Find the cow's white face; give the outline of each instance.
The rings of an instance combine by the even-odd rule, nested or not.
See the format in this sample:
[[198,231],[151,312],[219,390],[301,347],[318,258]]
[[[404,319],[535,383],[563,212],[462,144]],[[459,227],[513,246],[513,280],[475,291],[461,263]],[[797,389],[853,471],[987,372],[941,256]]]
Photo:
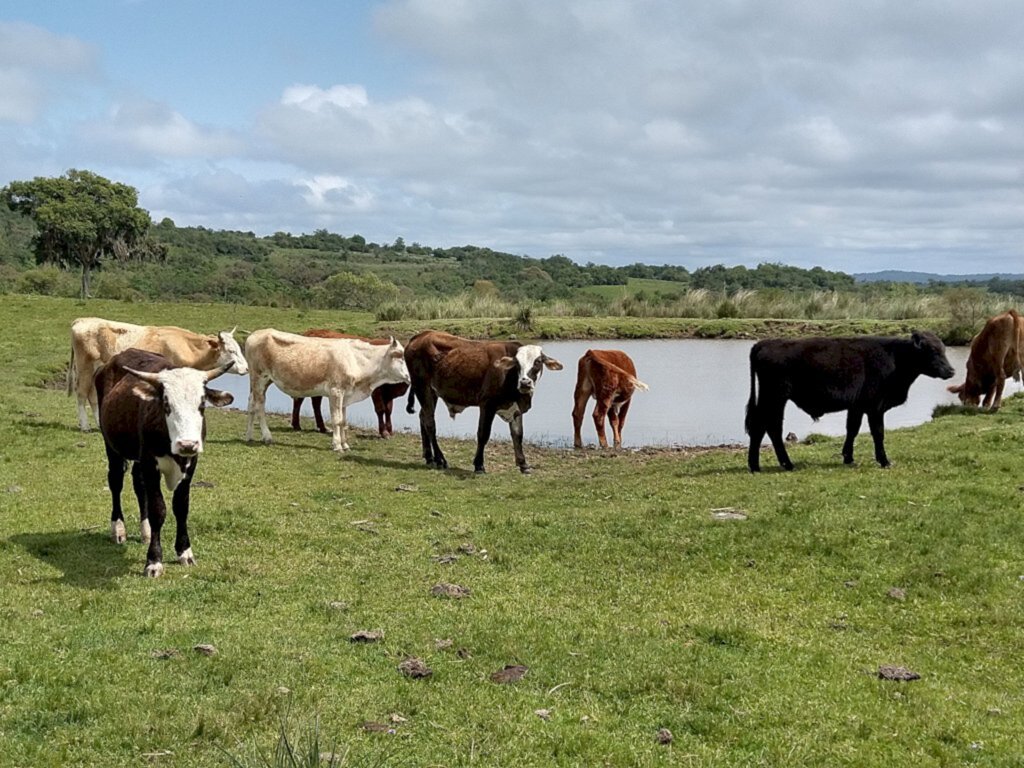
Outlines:
[[393,336],[385,355],[381,373],[383,383],[410,383],[411,379],[404,356],[404,348]]
[[240,375],[246,375],[248,372],[248,365],[243,353],[239,345],[233,336],[235,329],[229,331],[222,331],[217,335],[220,343],[220,354],[217,364],[219,368],[230,364],[233,366],[230,370],[234,373]]
[[233,395],[206,387],[208,373],[190,368],[177,368],[162,371],[156,374],[161,386],[161,400],[166,420],[172,454],[189,457],[197,455],[203,451],[202,431],[205,407],[208,400],[215,405],[229,405],[233,400]]
[[543,370],[546,367],[552,370],[561,370],[563,366],[560,362],[545,355],[539,345],[523,345],[517,350],[515,358],[518,377],[518,389],[521,394],[532,394]]

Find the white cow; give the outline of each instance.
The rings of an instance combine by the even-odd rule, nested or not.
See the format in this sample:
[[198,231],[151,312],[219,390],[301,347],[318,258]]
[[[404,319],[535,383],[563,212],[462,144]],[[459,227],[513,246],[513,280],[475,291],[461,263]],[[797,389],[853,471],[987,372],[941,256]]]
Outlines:
[[265,393],[271,382],[291,397],[327,396],[329,402],[332,425],[332,451],[347,451],[347,406],[369,397],[374,389],[384,384],[410,383],[402,345],[392,338],[389,345],[376,345],[359,339],[310,337],[269,329],[261,329],[250,334],[245,343],[245,355],[250,369],[250,392],[246,440],[251,442],[255,419],[258,414],[263,443],[273,442],[265,415]]
[[241,348],[233,337],[234,331],[222,331],[216,335],[204,335],[174,326],[144,326],[92,317],[77,318],[71,325],[71,359],[67,375],[67,394],[77,394],[79,422],[82,431],[90,431],[86,405],[91,406],[94,418],[98,421],[97,398],[93,380],[97,370],[120,352],[129,348],[135,348],[160,354],[174,366],[211,370],[231,365],[234,373],[244,376],[248,370]]

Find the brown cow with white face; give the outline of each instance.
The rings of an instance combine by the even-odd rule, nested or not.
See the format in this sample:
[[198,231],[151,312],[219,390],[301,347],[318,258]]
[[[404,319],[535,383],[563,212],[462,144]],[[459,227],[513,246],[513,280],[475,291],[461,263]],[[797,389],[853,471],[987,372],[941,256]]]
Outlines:
[[99,420],[97,395],[93,383],[95,372],[118,353],[130,348],[140,349],[159,354],[175,366],[209,370],[230,365],[233,373],[244,376],[247,372],[247,365],[241,349],[234,337],[234,329],[213,335],[200,334],[174,326],[144,326],[92,317],[77,318],[71,325],[71,359],[67,376],[67,394],[76,393],[78,404],[79,423],[81,431],[90,431],[86,406],[91,406],[95,420]]
[[255,420],[259,418],[263,443],[273,442],[265,415],[265,393],[271,381],[290,397],[328,396],[332,421],[332,451],[347,451],[347,407],[370,396],[372,391],[385,383],[409,383],[409,374],[404,358],[404,348],[395,338],[386,345],[377,345],[355,338],[321,338],[304,336],[271,329],[261,329],[250,334],[245,343],[245,355],[250,369],[250,391],[246,440],[251,442]]
[[948,387],[949,391],[958,395],[961,402],[967,405],[980,406],[996,411],[1000,406],[1006,379],[1012,377],[1020,380],[1024,358],[1024,318],[1011,308],[1006,312],[989,319],[982,330],[972,340],[969,357],[966,366],[967,372],[964,384]]
[[517,465],[524,474],[531,472],[523,451],[523,414],[530,409],[535,388],[543,369],[562,370],[562,364],[544,354],[540,346],[498,341],[476,341],[429,329],[410,339],[405,352],[411,380],[407,411],[414,414],[414,399],[419,399],[421,434],[424,459],[428,465],[446,468],[447,462],[437,442],[435,412],[438,399],[444,400],[452,418],[466,408],[475,406],[480,408],[474,469],[479,473],[484,473],[484,449],[490,437],[494,416],[499,416],[509,424]]
[[206,427],[204,413],[206,401],[221,406],[229,405],[233,399],[230,394],[210,389],[206,383],[228,370],[225,366],[209,371],[173,366],[162,356],[133,348],[117,354],[96,374],[95,383],[99,401],[99,425],[104,438],[108,465],[107,480],[112,496],[111,529],[115,542],[122,543],[126,540],[123,512],[120,499],[127,463],[132,462],[132,480],[140,511],[141,539],[149,543],[145,576],[157,577],[163,573],[161,532],[167,509],[160,488],[161,476],[172,497],[172,508],[177,524],[175,550],[181,565],[193,565],[195,561],[187,529],[191,481],[204,446]]
[[648,386],[637,378],[634,363],[625,352],[618,350],[588,350],[579,360],[577,381],[574,393],[573,423],[574,427],[574,448],[583,448],[581,429],[587,403],[592,396],[596,401],[593,417],[601,448],[608,448],[605,432],[605,421],[606,415],[612,430],[614,448],[620,448],[622,443],[621,431],[635,390],[648,391]]

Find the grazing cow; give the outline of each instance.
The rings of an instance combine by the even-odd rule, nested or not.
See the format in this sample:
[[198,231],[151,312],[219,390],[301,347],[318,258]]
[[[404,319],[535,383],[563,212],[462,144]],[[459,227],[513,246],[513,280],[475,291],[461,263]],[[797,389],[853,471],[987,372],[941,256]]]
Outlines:
[[[407,392],[408,384],[403,382],[382,384],[372,391],[371,398],[378,421],[378,429],[380,437],[385,439],[393,434],[392,419],[393,401]],[[325,329],[311,329],[304,332],[304,336],[323,338],[340,338],[361,339],[375,345],[388,345],[391,339],[370,339]],[[315,396],[310,398],[317,429],[321,433],[327,433],[321,411],[322,396]],[[293,400],[293,407],[291,423],[293,430],[300,431],[300,410],[304,398],[296,396]]]
[[378,345],[356,338],[321,338],[304,336],[265,328],[250,334],[245,343],[245,354],[250,370],[250,391],[246,440],[251,442],[255,418],[259,416],[262,438],[265,443],[273,442],[265,415],[265,392],[271,381],[290,397],[328,396],[332,422],[332,451],[347,451],[347,407],[370,396],[372,391],[385,383],[409,383],[409,375],[404,358],[402,345],[392,338],[387,345]]
[[142,349],[162,355],[174,366],[210,370],[234,364],[234,373],[244,376],[247,372],[246,363],[240,347],[233,337],[234,331],[223,331],[216,335],[203,335],[173,326],[143,326],[91,317],[75,319],[71,327],[71,359],[67,375],[67,394],[75,392],[77,396],[80,430],[90,431],[86,407],[90,404],[94,418],[98,421],[97,398],[93,383],[96,370],[119,352],[129,348]]
[[746,430],[750,437],[748,463],[751,472],[760,471],[759,458],[761,441],[767,431],[781,466],[788,471],[794,469],[783,442],[782,428],[785,405],[789,399],[816,420],[826,413],[847,410],[846,439],[842,449],[844,463],[852,464],[854,440],[866,413],[874,444],[876,461],[884,468],[890,464],[884,449],[884,412],[905,402],[911,385],[920,374],[948,380],[954,373],[941,342],[933,333],[914,331],[910,339],[878,337],[783,339],[768,339],[756,343],[750,351],[750,372],[751,390],[746,415]]
[[452,418],[467,407],[478,406],[480,410],[474,466],[476,472],[484,473],[484,449],[490,437],[494,416],[498,415],[509,424],[517,465],[524,474],[529,472],[522,446],[523,432],[522,416],[531,408],[534,390],[543,368],[562,370],[562,364],[544,354],[540,346],[511,342],[470,340],[439,331],[429,330],[412,337],[405,352],[412,381],[406,411],[414,413],[414,398],[420,402],[420,424],[424,458],[427,464],[445,469],[447,462],[437,442],[435,412],[438,398],[444,401]]
[[573,422],[574,426],[574,448],[583,448],[581,429],[586,406],[590,397],[594,397],[596,404],[592,414],[601,448],[608,448],[608,443],[605,434],[605,418],[606,414],[612,429],[614,448],[620,448],[622,441],[621,434],[634,390],[648,391],[648,386],[636,378],[635,366],[626,353],[618,350],[589,350],[579,359],[577,381],[574,394]]
[[122,543],[126,540],[121,494],[127,462],[131,461],[133,486],[139,506],[142,541],[149,543],[145,575],[158,578],[163,572],[161,538],[166,509],[160,486],[161,475],[172,496],[172,510],[176,520],[175,552],[181,565],[193,565],[195,561],[187,530],[191,483],[199,457],[203,450],[206,430],[204,411],[206,401],[218,406],[227,406],[233,401],[231,394],[207,388],[207,383],[227,370],[229,365],[206,371],[174,366],[163,356],[133,348],[117,354],[96,374],[95,383],[99,401],[99,424],[105,443],[108,465],[107,480],[112,497],[111,530],[115,542]]
[[1012,309],[987,321],[983,329],[972,340],[967,365],[966,381],[962,384],[948,387],[949,391],[958,395],[962,403],[977,407],[981,401],[982,407],[995,411],[999,409],[1006,379],[1012,377],[1020,381],[1024,359],[1024,318]]

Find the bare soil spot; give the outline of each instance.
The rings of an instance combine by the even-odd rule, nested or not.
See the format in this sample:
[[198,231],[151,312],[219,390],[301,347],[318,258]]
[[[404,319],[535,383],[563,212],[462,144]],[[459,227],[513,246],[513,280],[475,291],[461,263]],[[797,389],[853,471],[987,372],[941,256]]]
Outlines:
[[528,667],[521,665],[506,665],[503,669],[495,672],[490,675],[490,681],[500,684],[508,684],[521,680],[528,671]]

